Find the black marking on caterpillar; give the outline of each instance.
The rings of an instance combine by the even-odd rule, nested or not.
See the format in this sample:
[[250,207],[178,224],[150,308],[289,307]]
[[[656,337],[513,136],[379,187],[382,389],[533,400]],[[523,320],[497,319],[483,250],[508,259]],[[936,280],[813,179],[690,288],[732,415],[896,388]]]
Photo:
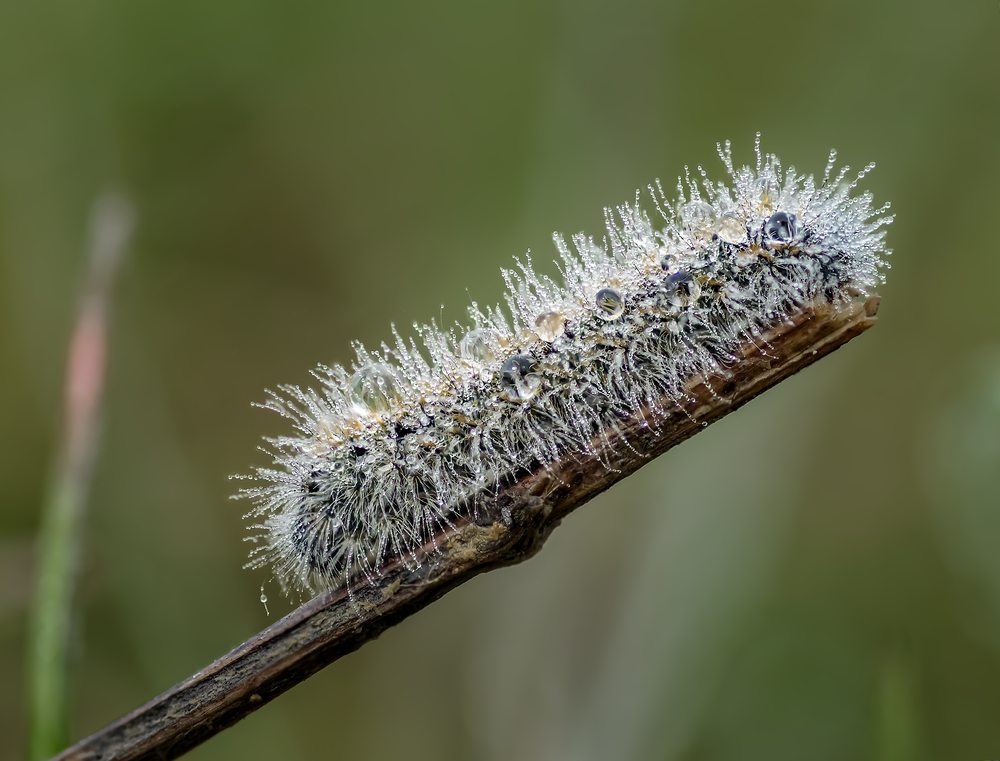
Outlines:
[[505,271],[507,309],[470,307],[471,326],[414,325],[424,348],[394,332],[395,344],[371,353],[359,344],[353,368],[319,367],[320,390],[283,386],[262,405],[292,420],[298,435],[269,439],[275,467],[259,467],[239,496],[253,500],[250,569],[271,567],[283,590],[314,593],[364,577],[373,579],[390,559],[419,566],[418,549],[461,516],[460,510],[475,510],[477,497],[496,493],[519,476],[573,453],[601,456],[616,422],[647,409],[652,427],[668,408],[686,401],[684,384],[693,376],[721,373],[736,360],[732,352],[820,295],[835,303],[867,295],[883,279],[888,204],[873,210],[871,194],[850,195],[872,164],[847,183],[847,166],[831,179],[836,154],[832,152],[821,182],[782,168],[774,155],[761,156],[758,134],[756,168],[733,168],[730,143],[717,147],[732,186],[703,179],[678,181],[678,198],[671,204],[659,184],[648,189],[663,226],[656,227],[638,202],[606,211],[606,236],[601,244],[581,233],[572,238],[574,250],[556,234],[564,284],[536,275],[529,258],[514,271]]

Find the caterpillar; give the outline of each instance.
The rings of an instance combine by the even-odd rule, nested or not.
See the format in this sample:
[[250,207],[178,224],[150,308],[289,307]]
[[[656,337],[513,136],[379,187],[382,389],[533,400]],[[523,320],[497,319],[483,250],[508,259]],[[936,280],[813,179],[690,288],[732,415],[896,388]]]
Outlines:
[[659,181],[648,188],[657,224],[641,206],[638,191],[633,203],[605,210],[606,231],[602,241],[578,233],[568,242],[554,234],[563,283],[536,274],[528,255],[512,270],[504,270],[506,309],[469,307],[469,325],[414,324],[422,345],[392,329],[394,342],[373,352],[356,343],[356,360],[349,370],[339,365],[315,369],[319,389],[281,386],[260,405],[292,421],[295,434],[266,439],[274,464],[242,477],[253,481],[236,496],[252,500],[249,569],[271,568],[284,593],[312,593],[378,577],[380,568],[394,559],[416,568],[423,561],[419,549],[513,479],[574,453],[598,457],[616,445],[616,423],[640,414],[649,427],[687,399],[686,382],[694,376],[725,375],[738,348],[784,320],[801,305],[823,298],[835,307],[869,295],[884,278],[889,203],[874,209],[871,193],[852,194],[874,163],[847,182],[848,166],[833,174],[837,152],[832,151],[820,182],[762,153],[757,133],[755,167],[734,167],[730,142],[716,145],[730,184],[712,181],[699,165],[697,180],[686,166],[674,199],[667,198]]

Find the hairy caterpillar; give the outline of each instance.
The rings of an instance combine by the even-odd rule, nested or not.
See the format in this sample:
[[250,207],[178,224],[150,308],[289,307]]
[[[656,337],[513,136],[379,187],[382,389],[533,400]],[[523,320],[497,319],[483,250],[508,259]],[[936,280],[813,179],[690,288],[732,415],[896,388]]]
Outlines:
[[725,375],[735,349],[785,319],[797,306],[821,298],[838,305],[869,294],[883,278],[888,203],[874,210],[870,193],[850,196],[872,164],[847,183],[848,166],[831,178],[836,153],[832,151],[821,182],[782,168],[775,155],[762,156],[757,135],[755,168],[734,168],[730,144],[717,146],[732,185],[691,178],[687,168],[675,201],[668,200],[659,183],[648,188],[662,224],[655,226],[638,202],[606,211],[606,237],[599,243],[581,234],[572,237],[573,249],[556,234],[564,284],[536,275],[529,259],[504,274],[508,309],[470,307],[470,326],[414,325],[424,348],[394,332],[395,343],[372,352],[357,344],[353,369],[319,367],[320,391],[284,385],[262,405],[292,420],[298,435],[269,439],[276,467],[255,469],[256,484],[240,491],[254,502],[249,568],[271,567],[283,590],[314,593],[361,577],[374,578],[389,559],[419,566],[418,549],[461,515],[475,512],[478,497],[496,493],[510,480],[572,453],[601,456],[618,421],[641,414],[652,428],[668,407],[686,400],[685,383],[694,376]]

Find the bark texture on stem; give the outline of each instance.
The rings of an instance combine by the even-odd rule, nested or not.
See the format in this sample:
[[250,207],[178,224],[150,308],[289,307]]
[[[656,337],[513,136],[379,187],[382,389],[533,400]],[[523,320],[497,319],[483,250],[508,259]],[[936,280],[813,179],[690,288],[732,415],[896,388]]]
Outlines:
[[527,475],[476,505],[476,519],[441,534],[424,548],[421,567],[414,569],[398,562],[388,565],[376,582],[319,595],[196,674],[58,756],[65,761],[176,758],[242,718],[316,672],[478,574],[520,562],[534,555],[566,515],[665,451],[748,402],[762,392],[848,342],[874,324],[879,301],[877,296],[837,310],[824,302],[806,306],[759,339],[748,343],[726,377],[692,378],[688,386],[690,401],[650,424],[652,413],[634,415],[609,434],[601,458],[575,454]]

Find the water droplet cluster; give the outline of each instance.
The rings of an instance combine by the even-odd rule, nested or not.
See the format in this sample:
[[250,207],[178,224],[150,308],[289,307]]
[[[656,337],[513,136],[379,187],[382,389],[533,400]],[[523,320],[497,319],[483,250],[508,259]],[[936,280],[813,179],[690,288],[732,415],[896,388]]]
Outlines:
[[354,368],[319,367],[320,390],[283,387],[263,404],[294,422],[296,434],[269,440],[275,466],[258,468],[243,496],[253,500],[250,568],[271,567],[284,591],[313,592],[375,575],[390,558],[418,565],[417,548],[503,483],[573,453],[601,454],[609,428],[641,411],[651,422],[687,400],[684,384],[695,375],[724,374],[736,351],[810,300],[825,299],[836,305],[870,293],[883,279],[888,204],[876,209],[869,193],[852,194],[870,166],[849,180],[846,166],[834,175],[834,153],[820,181],[782,167],[775,155],[761,155],[758,135],[756,167],[735,168],[728,142],[718,150],[729,176],[728,184],[710,181],[699,166],[700,183],[687,170],[674,199],[667,198],[659,184],[650,188],[656,221],[637,203],[606,211],[607,233],[602,242],[579,233],[570,242],[555,236],[564,283],[536,275],[529,260],[504,273],[507,309],[470,307],[468,326],[415,325],[424,346],[395,334],[395,345],[371,352],[358,345]]

